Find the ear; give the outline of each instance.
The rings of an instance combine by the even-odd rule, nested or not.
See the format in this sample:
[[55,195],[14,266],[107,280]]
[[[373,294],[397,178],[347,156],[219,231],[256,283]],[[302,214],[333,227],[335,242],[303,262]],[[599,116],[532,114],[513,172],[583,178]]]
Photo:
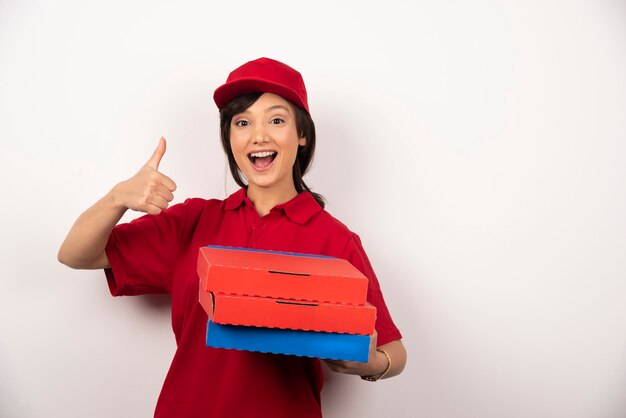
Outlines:
[[306,137],[303,137],[299,138],[299,146],[305,146],[306,144]]

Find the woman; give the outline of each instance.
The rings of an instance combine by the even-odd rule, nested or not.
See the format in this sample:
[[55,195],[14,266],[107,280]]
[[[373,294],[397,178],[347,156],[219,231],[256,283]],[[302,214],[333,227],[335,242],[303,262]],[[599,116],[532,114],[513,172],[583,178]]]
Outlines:
[[[207,316],[198,302],[197,253],[200,246],[220,245],[328,255],[347,259],[369,279],[368,301],[377,307],[376,331],[372,337],[368,362],[325,361],[333,371],[361,376],[370,381],[399,374],[404,367],[406,356],[400,333],[391,320],[376,278],[358,237],[324,210],[322,197],[310,192],[302,177],[309,167],[315,148],[315,128],[309,113],[305,85],[299,72],[284,64],[264,57],[242,65],[230,74],[226,83],[215,91],[214,99],[220,111],[221,140],[235,181],[243,187],[223,201],[194,198],[168,208],[177,185],[157,169],[166,149],[163,137],[152,156],[135,176],[117,185],[104,197],[79,217],[59,250],[59,261],[73,268],[94,269],[103,267],[113,296],[153,293],[172,294],[172,322],[177,344],[177,349],[156,407],[155,417],[321,417],[320,395],[324,375],[319,360],[294,356],[287,356],[205,347],[205,337]],[[127,224],[116,225],[128,208],[148,214]]]

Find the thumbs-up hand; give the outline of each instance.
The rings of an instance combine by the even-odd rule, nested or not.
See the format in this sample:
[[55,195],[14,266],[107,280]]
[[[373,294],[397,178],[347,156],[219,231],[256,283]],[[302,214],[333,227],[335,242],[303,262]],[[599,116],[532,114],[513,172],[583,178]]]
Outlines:
[[159,214],[161,210],[167,208],[169,204],[173,199],[173,192],[176,188],[176,184],[168,177],[158,171],[159,164],[166,150],[166,140],[161,136],[158,146],[148,161],[139,171],[136,175],[129,179],[116,185],[113,190],[116,202],[121,206],[137,211],[153,214]]

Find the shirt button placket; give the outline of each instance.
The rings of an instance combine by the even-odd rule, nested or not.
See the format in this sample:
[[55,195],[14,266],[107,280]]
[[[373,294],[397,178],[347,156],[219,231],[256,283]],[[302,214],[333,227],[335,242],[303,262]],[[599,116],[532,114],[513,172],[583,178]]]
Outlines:
[[252,226],[252,233],[249,240],[248,245],[249,248],[256,248],[256,242],[262,230],[265,223],[266,222],[262,219]]

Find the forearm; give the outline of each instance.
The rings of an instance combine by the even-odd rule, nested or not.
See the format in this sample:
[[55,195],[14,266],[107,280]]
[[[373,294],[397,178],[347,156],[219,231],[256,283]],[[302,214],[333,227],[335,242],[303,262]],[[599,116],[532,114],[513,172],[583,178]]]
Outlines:
[[77,219],[60,248],[58,254],[58,260],[67,266],[78,269],[96,269],[110,267],[105,253],[105,249],[110,233],[128,208],[116,203],[114,189],[81,214]]
[[[364,376],[370,376],[375,378],[384,379],[398,375],[403,371],[406,363],[406,352],[401,340],[396,340],[377,347],[371,354],[367,363],[360,363],[357,369],[357,374]],[[386,355],[379,350],[386,352]],[[389,370],[387,371],[388,366]]]
[[176,188],[176,184],[168,177],[158,171],[158,167],[166,149],[165,139],[161,137],[159,144],[149,160],[133,177],[116,185],[110,192],[83,213],[75,222],[58,252],[58,260],[70,267],[80,269],[96,269],[109,267],[109,263],[105,253],[105,248],[111,232],[126,210],[130,209],[156,215],[166,208],[173,199],[173,192]]
[[[383,378],[387,378],[395,376],[400,374],[403,370],[406,364],[407,357],[405,348],[400,340],[396,340],[380,346],[379,345],[378,349],[384,350],[389,356],[391,360],[391,366],[389,370]],[[380,373],[384,372],[383,369]]]
[[[378,377],[385,373],[384,378],[392,377],[401,373],[405,366],[407,357],[406,352],[401,340],[396,340],[380,346],[376,347],[377,334],[375,330],[370,342],[370,351],[367,362],[342,361],[338,360],[324,360],[331,370],[342,373],[364,376]],[[376,349],[384,350],[389,356],[389,360],[385,354]],[[390,366],[389,371],[385,372],[389,364]]]

